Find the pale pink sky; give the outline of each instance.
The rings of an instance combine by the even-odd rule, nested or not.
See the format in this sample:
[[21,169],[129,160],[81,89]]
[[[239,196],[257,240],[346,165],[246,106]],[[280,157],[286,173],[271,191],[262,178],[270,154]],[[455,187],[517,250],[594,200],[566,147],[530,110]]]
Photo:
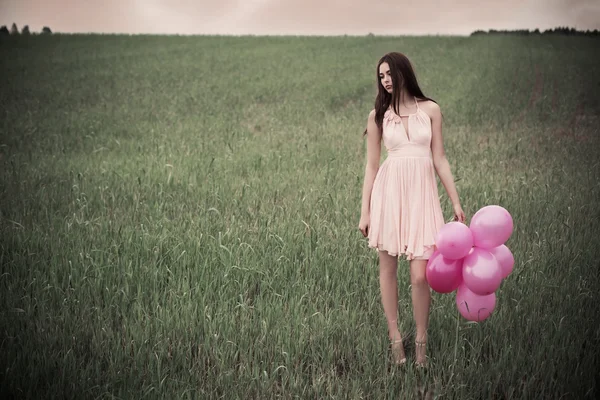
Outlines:
[[28,24],[32,32],[39,32],[44,25],[56,32],[87,32],[172,34],[275,35],[364,35],[370,32],[381,35],[403,35],[442,34],[467,35],[478,29],[544,29],[565,26],[586,30],[600,29],[600,0],[594,0],[389,0],[136,0],[0,0],[0,24],[9,27],[15,22],[19,29]]

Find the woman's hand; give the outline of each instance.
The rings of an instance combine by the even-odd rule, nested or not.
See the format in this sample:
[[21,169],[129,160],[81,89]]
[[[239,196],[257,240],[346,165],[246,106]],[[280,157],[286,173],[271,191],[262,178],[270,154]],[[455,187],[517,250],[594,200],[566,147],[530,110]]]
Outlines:
[[457,204],[453,206],[454,212],[454,221],[459,221],[457,222],[465,223],[466,219],[464,212],[462,209],[460,204]]
[[360,221],[359,224],[359,229],[365,238],[368,236],[368,231],[369,227],[370,217],[369,215],[361,215]]

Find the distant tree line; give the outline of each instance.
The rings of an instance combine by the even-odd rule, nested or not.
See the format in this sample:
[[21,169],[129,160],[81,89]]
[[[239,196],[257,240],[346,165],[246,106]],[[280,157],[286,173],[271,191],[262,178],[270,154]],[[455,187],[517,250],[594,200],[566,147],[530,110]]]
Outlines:
[[[16,24],[14,22],[9,32],[8,28],[4,25],[2,26],[0,28],[0,35],[4,36],[5,35],[29,35],[33,34],[31,33],[28,25],[25,25],[20,32]],[[52,34],[52,32],[50,28],[46,26],[42,28],[41,34]]]
[[589,29],[585,31],[567,27],[557,27],[553,29],[548,29],[541,31],[536,28],[535,30],[531,31],[527,29],[509,30],[494,30],[492,29],[488,31],[480,30],[475,31],[471,33],[471,36],[482,35],[496,35],[500,34],[517,35],[561,35],[584,36],[600,36],[600,32],[598,29],[590,30]]
[[[548,29],[541,31],[537,28],[531,31],[527,29],[507,30],[500,30],[490,29],[489,31],[479,30],[472,32],[470,36],[485,35],[497,35],[501,34],[508,35],[562,35],[585,36],[600,36],[600,32],[598,29],[590,30],[578,30],[574,28],[564,27],[557,27],[553,29]],[[10,30],[4,25],[0,27],[0,35],[30,35],[31,33],[28,25],[25,25],[19,33],[17,25],[14,22]],[[52,34],[51,28],[44,26],[40,34]],[[370,32],[368,36],[374,36]]]

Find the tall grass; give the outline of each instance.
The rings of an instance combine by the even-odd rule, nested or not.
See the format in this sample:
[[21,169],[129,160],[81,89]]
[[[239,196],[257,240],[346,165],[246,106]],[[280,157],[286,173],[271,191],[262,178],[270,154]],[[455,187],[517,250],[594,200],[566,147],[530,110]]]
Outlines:
[[[581,37],[335,37],[195,37],[55,35],[46,37],[0,37],[0,105],[0,288],[0,395],[17,398],[413,398],[424,385],[435,397],[448,399],[593,398],[598,395],[598,303],[600,244],[599,68],[596,39]],[[365,158],[364,126],[375,95],[375,65],[386,51],[402,51],[412,59],[423,91],[443,107],[445,146],[468,219],[484,205],[500,204],[512,213],[516,229],[507,243],[516,258],[515,270],[499,288],[496,312],[482,324],[468,323],[458,315],[452,294],[433,294],[428,344],[429,366],[427,373],[391,367],[385,320],[379,298],[378,260],[357,229]],[[402,331],[414,331],[407,261],[399,262],[399,302]],[[441,183],[439,187],[445,217],[452,219],[450,204]]]

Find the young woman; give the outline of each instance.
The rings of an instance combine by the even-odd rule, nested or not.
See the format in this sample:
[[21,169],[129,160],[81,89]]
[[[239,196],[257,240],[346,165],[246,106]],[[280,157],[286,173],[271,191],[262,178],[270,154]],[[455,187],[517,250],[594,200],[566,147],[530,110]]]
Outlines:
[[[379,254],[381,299],[388,326],[389,337],[395,363],[403,365],[406,361],[402,339],[397,323],[398,306],[397,281],[398,256],[403,254],[409,259],[414,320],[416,324],[416,366],[424,366],[426,362],[425,346],[426,342],[430,302],[430,289],[425,276],[426,263],[435,250],[435,238],[438,231],[445,223],[439,201],[435,173],[437,173],[453,205],[455,221],[465,222],[465,218],[447,158],[444,151],[442,137],[442,114],[437,103],[423,94],[417,82],[411,63],[405,55],[395,52],[384,55],[377,64],[378,93],[375,102],[375,109],[370,112],[365,133],[367,137],[367,160],[362,197],[362,205],[359,229],[368,240],[369,247],[377,249]],[[388,153],[387,159],[379,166],[382,138]]]

